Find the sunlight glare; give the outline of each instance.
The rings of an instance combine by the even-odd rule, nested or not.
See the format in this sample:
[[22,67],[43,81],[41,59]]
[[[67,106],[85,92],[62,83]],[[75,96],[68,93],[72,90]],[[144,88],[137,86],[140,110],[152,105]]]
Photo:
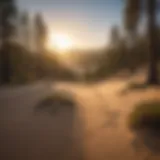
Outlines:
[[68,35],[64,34],[50,34],[48,38],[47,47],[48,49],[52,50],[63,51],[67,51],[72,48],[73,44],[72,40],[71,39]]

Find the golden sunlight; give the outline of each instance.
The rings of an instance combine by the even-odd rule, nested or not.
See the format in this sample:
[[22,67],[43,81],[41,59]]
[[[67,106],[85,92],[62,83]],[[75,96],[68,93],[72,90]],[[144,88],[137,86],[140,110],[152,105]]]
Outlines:
[[56,50],[61,52],[61,51],[65,52],[63,51],[67,51],[72,48],[73,44],[72,40],[71,39],[68,35],[64,34],[50,34],[48,37],[47,48],[50,50]]

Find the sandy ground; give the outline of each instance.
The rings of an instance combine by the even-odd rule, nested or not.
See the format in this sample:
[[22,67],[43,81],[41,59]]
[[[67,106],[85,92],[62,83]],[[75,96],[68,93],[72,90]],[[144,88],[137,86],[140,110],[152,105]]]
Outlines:
[[[146,150],[138,153],[134,152],[132,144],[134,136],[127,126],[127,119],[129,114],[133,109],[135,104],[142,100],[155,99],[160,99],[160,90],[155,88],[139,91],[130,92],[122,95],[121,91],[127,84],[130,80],[141,79],[139,74],[136,76],[126,80],[120,79],[114,79],[94,85],[81,85],[65,83],[50,85],[52,84],[45,84],[25,90],[0,91],[0,159],[9,160],[73,160],[129,160],[141,159],[143,160],[148,153]],[[76,103],[75,107],[67,110],[67,109],[62,110],[52,116],[44,113],[34,115],[34,108],[44,97],[51,94],[53,90],[58,90],[65,91],[72,94]],[[158,157],[152,157],[152,159],[158,159]]]

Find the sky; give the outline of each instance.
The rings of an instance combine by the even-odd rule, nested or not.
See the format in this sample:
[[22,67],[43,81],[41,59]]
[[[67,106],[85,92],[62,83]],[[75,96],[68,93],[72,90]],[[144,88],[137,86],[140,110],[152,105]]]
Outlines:
[[75,48],[97,48],[105,45],[108,41],[110,34],[110,30],[111,26],[116,25],[121,26],[122,18],[123,4],[123,0],[18,0],[18,5],[21,11],[26,10],[32,15],[37,12],[41,12],[43,15],[46,22],[48,26],[49,34],[55,33],[68,34],[74,42]]

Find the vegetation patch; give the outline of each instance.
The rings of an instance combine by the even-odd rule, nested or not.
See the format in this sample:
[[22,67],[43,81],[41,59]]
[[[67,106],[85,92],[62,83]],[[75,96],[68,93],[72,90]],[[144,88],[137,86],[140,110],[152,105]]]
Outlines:
[[62,92],[56,92],[49,96],[44,98],[35,108],[35,113],[42,112],[48,113],[52,115],[57,113],[58,112],[62,109],[73,109],[74,106],[75,108],[75,102],[73,98],[70,94]]
[[129,82],[128,89],[129,90],[142,90],[140,89],[144,90],[142,89],[147,89],[148,85],[147,87],[147,84],[143,83],[137,83],[131,82],[130,84]]
[[153,130],[160,133],[160,101],[156,100],[158,101],[154,101],[144,102],[142,103],[137,105],[136,108],[131,114],[129,118],[129,127],[134,130],[140,130],[138,129],[145,130]]
[[129,118],[129,127],[134,131],[135,135],[132,144],[134,148],[134,149],[138,150],[138,148],[146,148],[153,154],[159,154],[160,152],[160,100],[154,100],[156,101],[152,101],[144,102],[142,103],[137,105],[136,108],[131,114]]
[[146,83],[140,83],[130,82],[125,88],[120,91],[120,95],[126,94],[131,91],[145,90],[146,89],[149,87]]

